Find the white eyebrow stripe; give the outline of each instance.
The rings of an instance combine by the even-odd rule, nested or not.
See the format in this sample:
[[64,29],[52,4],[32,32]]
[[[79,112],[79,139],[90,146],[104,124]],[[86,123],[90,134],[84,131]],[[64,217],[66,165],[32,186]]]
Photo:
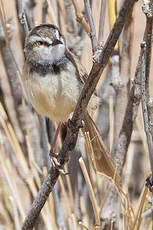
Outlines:
[[30,36],[29,41],[33,43],[37,41],[40,41],[41,40],[50,44],[52,44],[52,42],[50,38],[46,37],[43,38],[43,39],[39,36],[35,35],[31,35],[33,36]]
[[55,31],[55,35],[58,40],[60,40],[59,31],[56,29],[57,30],[53,30]]

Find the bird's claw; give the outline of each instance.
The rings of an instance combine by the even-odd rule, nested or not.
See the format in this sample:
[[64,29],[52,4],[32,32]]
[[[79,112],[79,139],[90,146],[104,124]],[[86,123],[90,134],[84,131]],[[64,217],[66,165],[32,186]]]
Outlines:
[[53,168],[57,169],[60,173],[64,175],[68,175],[69,173],[64,171],[63,167],[61,165],[58,161],[57,159],[58,153],[51,153],[50,151],[50,157],[52,165]]

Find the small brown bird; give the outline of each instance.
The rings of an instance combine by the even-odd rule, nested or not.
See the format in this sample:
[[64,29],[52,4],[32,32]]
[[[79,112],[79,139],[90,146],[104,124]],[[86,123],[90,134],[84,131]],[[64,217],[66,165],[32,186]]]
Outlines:
[[[23,74],[23,81],[24,87],[28,97],[29,101],[37,112],[42,115],[47,117],[54,121],[59,123],[67,121],[70,115],[74,110],[81,91],[85,82],[87,78],[87,75],[85,70],[78,59],[67,49],[65,39],[56,26],[51,24],[43,24],[38,26],[37,26],[29,32],[25,42],[25,49],[24,49],[26,60],[24,67]],[[86,111],[84,119],[87,131],[89,127],[91,134],[97,136],[97,130],[94,123]],[[101,158],[101,151],[105,151],[103,144],[99,147],[100,140],[95,139],[92,143],[96,145],[96,149],[98,155],[98,159]],[[97,106],[96,97],[97,96],[93,95],[89,103],[88,109]],[[57,168],[57,162],[53,159],[53,165]]]
[[65,40],[61,34],[56,26],[48,24],[44,24],[36,27],[30,32],[26,39],[25,45],[25,49],[26,63],[25,62],[23,77],[25,89],[30,102],[37,112],[42,115],[48,117],[53,120],[57,122],[63,122],[68,120],[69,116],[74,110],[79,96],[83,86],[83,78],[86,78],[87,76],[86,72],[82,73],[79,72],[79,68],[74,60],[74,56],[70,53],[66,47]]

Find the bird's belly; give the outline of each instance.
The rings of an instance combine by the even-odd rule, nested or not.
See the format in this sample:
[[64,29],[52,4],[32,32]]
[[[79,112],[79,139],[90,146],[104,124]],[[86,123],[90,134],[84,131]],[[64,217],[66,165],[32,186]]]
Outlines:
[[25,82],[25,88],[30,102],[34,108],[38,113],[42,115],[50,118],[55,121],[66,121],[68,118],[71,112],[73,112],[80,92],[77,78],[71,74],[63,73],[59,75],[48,74],[45,76],[40,76],[36,73],[31,76],[31,78],[28,77]]

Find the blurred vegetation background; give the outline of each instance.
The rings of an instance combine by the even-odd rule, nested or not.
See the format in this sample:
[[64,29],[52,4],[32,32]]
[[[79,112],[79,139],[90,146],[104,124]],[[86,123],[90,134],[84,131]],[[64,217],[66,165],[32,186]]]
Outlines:
[[[54,229],[114,229],[135,230],[152,229],[152,195],[145,186],[145,180],[150,173],[150,167],[148,147],[144,130],[142,110],[140,105],[135,113],[136,119],[128,120],[126,126],[132,122],[132,134],[128,148],[121,152],[118,160],[113,153],[112,156],[121,177],[121,184],[120,189],[114,181],[93,167],[90,141],[80,133],[76,147],[66,169],[70,174],[66,176],[60,176],[53,191],[50,195],[37,221],[35,229],[47,230]],[[47,173],[47,168],[50,163],[48,158],[49,148],[56,125],[50,121],[39,116],[28,103],[22,85],[21,78],[24,61],[24,55],[23,51],[25,36],[22,23],[25,18],[18,19],[21,1],[0,0],[0,230],[21,229],[24,218],[38,192]],[[146,18],[142,10],[143,1],[138,1],[126,21],[124,29],[98,85],[97,90],[100,101],[99,108],[91,114],[96,123],[108,152],[114,153],[120,136],[131,87],[133,82],[140,53],[140,44],[143,39],[146,23]],[[29,29],[35,26],[45,22],[57,25],[66,38],[67,46],[78,57],[89,73],[92,66],[93,58],[90,38],[81,24],[76,20],[78,11],[87,20],[86,11],[83,0],[22,0]],[[103,46],[114,23],[122,1],[112,0],[90,0],[92,13],[99,45]],[[149,86],[150,92],[149,108],[152,112],[153,101],[152,78],[153,66],[151,61]],[[57,153],[61,145],[62,138],[58,139]]]

